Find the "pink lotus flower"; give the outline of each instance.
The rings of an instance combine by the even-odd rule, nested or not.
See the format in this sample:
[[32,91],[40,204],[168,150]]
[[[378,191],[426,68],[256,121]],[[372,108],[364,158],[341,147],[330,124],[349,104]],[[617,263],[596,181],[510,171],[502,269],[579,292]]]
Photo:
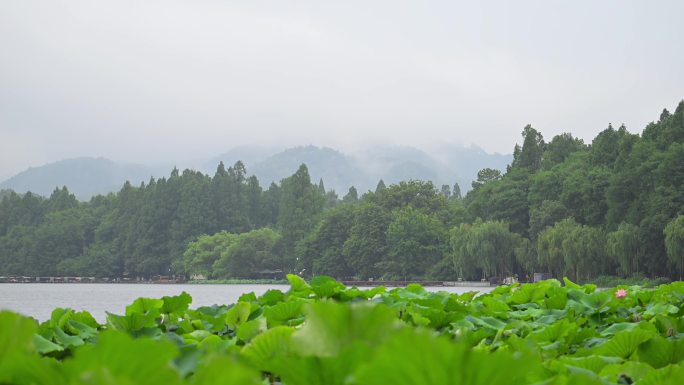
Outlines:
[[622,298],[626,297],[627,293],[625,289],[618,289],[615,293],[615,297],[618,298]]

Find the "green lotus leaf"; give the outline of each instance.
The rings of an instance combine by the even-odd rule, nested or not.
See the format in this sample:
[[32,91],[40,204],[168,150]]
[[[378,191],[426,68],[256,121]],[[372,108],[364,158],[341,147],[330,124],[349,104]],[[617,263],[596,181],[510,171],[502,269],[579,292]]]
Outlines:
[[439,309],[431,308],[427,308],[422,311],[422,313],[429,321],[428,327],[439,330],[448,325],[455,320],[448,313],[443,310]]
[[606,381],[595,374],[591,372],[585,371],[580,372],[573,372],[566,374],[559,375],[551,380],[545,381],[534,385],[605,385],[610,385],[615,384]]
[[253,338],[267,329],[266,319],[262,317],[256,319],[248,321],[244,323],[237,328],[236,336],[241,340],[245,342],[249,342]]
[[92,314],[87,311],[82,311],[78,312],[71,313],[70,321],[76,321],[80,323],[88,326],[92,328],[97,329],[102,326],[92,315]]
[[659,302],[657,303],[652,303],[648,305],[647,310],[642,313],[645,318],[651,318],[657,315],[667,315],[676,314],[679,312],[679,308],[675,305],[666,303]]
[[598,374],[602,377],[613,383],[617,383],[621,380],[626,383],[637,381],[654,370],[651,366],[643,362],[631,361],[627,361],[620,364],[613,364],[605,366]]
[[507,313],[510,318],[518,319],[523,320],[532,320],[542,317],[546,312],[542,309],[534,308],[530,306],[528,309],[522,310],[511,311]]
[[66,330],[69,334],[78,336],[80,338],[85,340],[97,336],[98,332],[98,329],[89,325],[83,323],[75,320],[73,316],[68,322],[66,326]]
[[539,284],[532,284],[530,285],[523,285],[514,290],[507,300],[508,303],[513,305],[529,303],[535,303],[540,301],[545,297],[546,293],[544,288]]
[[289,320],[298,319],[303,320],[303,306],[305,302],[302,300],[294,298],[266,308],[264,311],[264,316],[267,321],[267,326],[270,328],[276,326],[286,324]]
[[403,319],[411,323],[416,326],[423,326],[427,327],[431,322],[429,318],[423,315],[421,311],[416,310],[415,306],[412,306],[405,311],[406,316]]
[[33,341],[34,346],[38,353],[45,355],[46,354],[56,352],[60,352],[64,350],[64,347],[57,344],[45,338],[39,334],[34,334]]
[[201,342],[202,341],[206,338],[213,335],[210,331],[204,330],[196,330],[189,333],[183,335],[182,337],[187,341]]
[[262,296],[258,298],[259,302],[265,305],[273,306],[283,301],[284,299],[284,295],[283,291],[271,289],[266,291]]
[[676,340],[672,339],[667,339],[660,336],[655,336],[639,346],[638,353],[639,360],[647,363],[655,368],[661,368],[671,364],[677,364],[684,360],[684,339],[680,339]]
[[660,314],[655,316],[655,325],[659,332],[660,333],[665,336],[671,336],[680,333],[684,332],[684,317],[680,317],[676,318],[670,315],[664,315]]
[[636,382],[635,385],[681,385],[684,381],[684,367],[677,365],[668,365],[668,366],[652,371],[644,375],[643,378]]
[[28,353],[33,351],[33,336],[36,331],[36,323],[31,319],[10,311],[1,310],[0,313],[0,347],[0,364],[8,355],[17,354],[21,354]]
[[67,385],[68,383],[61,366],[59,362],[53,359],[45,357],[40,357],[36,355],[17,354],[13,354],[0,361],[0,383],[4,384],[23,385]]
[[478,294],[481,294],[477,291],[468,291],[457,296],[458,300],[464,303],[468,303],[472,301]]
[[293,341],[299,353],[305,356],[309,355],[323,357],[332,357],[337,355],[350,344],[357,340],[371,346],[385,338],[396,329],[396,313],[391,309],[382,305],[374,305],[367,303],[341,304],[330,301],[309,304],[306,309],[307,319],[303,326],[293,337]]
[[585,295],[580,298],[580,302],[590,308],[595,312],[602,313],[608,311],[609,308],[608,305],[614,298],[608,291],[598,291]]
[[601,336],[610,336],[620,332],[633,330],[639,326],[639,323],[633,323],[623,322],[621,323],[615,323],[611,325],[600,333]]
[[192,301],[192,297],[184,291],[180,295],[174,296],[166,296],[162,297],[163,304],[161,308],[161,313],[169,314],[174,313],[182,313],[188,310],[189,306]]
[[188,314],[192,321],[191,323],[194,328],[199,329],[205,329],[217,333],[226,328],[226,314],[228,309],[224,306],[212,305],[214,306],[207,306],[201,307],[195,310],[189,310]]
[[158,314],[153,313],[143,314],[135,312],[129,315],[121,316],[106,312],[107,316],[107,325],[114,330],[130,332],[135,332],[147,328],[155,328],[157,324],[156,321]]
[[235,345],[235,340],[233,339],[229,340],[223,339],[217,335],[211,334],[199,342],[197,346],[200,350],[204,351],[213,352],[224,352],[231,346]]
[[10,311],[0,311],[0,383],[4,384],[31,385],[66,385],[66,381],[59,365],[55,360],[38,356],[37,353],[47,353],[60,351],[61,347],[57,346],[36,333],[37,329],[37,324],[34,320]]
[[[578,315],[589,315],[594,314],[595,310],[592,306],[580,301],[571,298],[569,293],[568,301],[567,301],[565,309],[573,314]],[[581,296],[586,296],[586,294],[580,292]]]
[[248,292],[250,293],[245,293],[241,295],[238,299],[238,302],[256,302],[259,300],[254,292]]
[[195,385],[213,385],[217,384],[226,385],[257,385],[262,384],[261,377],[259,372],[242,364],[231,358],[223,356],[224,357],[213,357],[197,367],[196,371],[190,380],[190,384]]
[[566,337],[570,334],[575,332],[578,327],[577,325],[571,322],[566,319],[564,319],[553,324],[543,328],[530,333],[529,338],[534,341],[539,342],[552,342],[557,341]]
[[328,276],[321,275],[315,277],[310,281],[310,285],[318,298],[330,298],[341,292],[347,288],[343,284]]
[[137,299],[131,304],[126,307],[125,311],[125,315],[139,314],[143,315],[148,314],[154,314],[159,315],[164,304],[164,300],[161,299],[143,298],[142,297]]
[[386,288],[383,286],[378,286],[371,289],[367,289],[363,290],[356,287],[349,288],[340,293],[340,300],[349,301],[355,299],[370,299],[382,294],[386,292]]
[[53,329],[55,342],[65,348],[70,348],[84,345],[84,340],[77,336],[73,336],[66,334],[62,329],[56,328]]
[[311,286],[304,281],[301,277],[291,274],[287,274],[287,279],[289,282],[291,287],[287,294],[303,297],[308,297],[309,294],[313,293]]
[[244,347],[241,353],[251,365],[263,371],[269,372],[273,377],[278,378],[285,384],[292,385],[342,385],[346,383],[353,371],[363,359],[368,357],[370,349],[357,341],[347,344],[350,348],[333,357],[308,356],[304,357],[297,352],[295,344],[292,339],[294,329],[282,326],[277,326],[257,336],[248,344]]
[[566,277],[564,277],[563,280],[565,287],[569,289],[574,289],[582,291],[587,294],[590,294],[596,291],[597,286],[593,284],[589,284],[581,285],[576,284],[571,281]]
[[71,308],[55,308],[52,312],[48,324],[51,328],[55,328],[64,329],[66,324],[71,317],[74,312]]
[[441,385],[445,384],[456,385],[527,384],[538,380],[541,375],[539,366],[532,360],[514,356],[504,352],[494,354],[472,351],[467,345],[454,343],[445,338],[436,336],[429,331],[417,329],[403,329],[382,344],[369,362],[359,368],[354,376],[357,385],[375,385],[382,384],[405,385]]
[[506,303],[502,301],[489,296],[482,298],[480,302],[484,304],[488,313],[495,316],[504,315],[512,310]]
[[570,366],[585,369],[598,374],[602,369],[608,365],[620,363],[622,359],[615,357],[608,357],[604,356],[590,355],[591,356],[579,357],[571,357],[565,356],[559,358],[559,361],[568,366]]
[[487,316],[479,317],[467,316],[466,319],[476,325],[494,330],[499,330],[503,329],[506,325],[506,323],[499,319],[492,317]]
[[234,329],[248,320],[252,309],[252,305],[248,302],[238,302],[228,309],[225,316],[225,323],[230,327]]
[[635,330],[619,332],[613,336],[614,337],[601,345],[596,349],[595,353],[599,355],[611,356],[624,358],[624,359],[628,358],[636,351],[640,344],[653,337],[653,332],[648,332],[641,329],[635,329]]
[[284,326],[277,326],[262,333],[254,338],[242,349],[241,353],[256,369],[267,371],[274,370],[274,366],[278,366],[283,357],[287,357],[291,355],[293,350],[292,341],[292,335],[295,329]]
[[546,309],[563,309],[566,307],[568,300],[568,296],[566,291],[559,287],[551,287],[547,292],[546,297],[544,300],[544,304]]
[[[196,344],[184,344],[178,346],[179,351],[179,355],[173,359],[172,364],[173,368],[178,372],[181,377],[186,377],[194,373],[196,369],[205,358],[203,354],[204,352],[199,350]],[[172,339],[179,336],[173,336]]]
[[100,334],[97,343],[81,347],[75,351],[73,358],[65,361],[64,368],[72,383],[99,384],[137,384],[157,385],[181,384],[179,374],[172,366],[172,360],[180,354],[174,343],[164,340],[155,340],[144,338],[134,339],[123,333],[111,331],[107,331]]
[[504,296],[511,293],[513,291],[518,289],[521,285],[518,283],[512,283],[514,284],[506,285],[500,285],[495,287],[490,293],[491,294],[497,296]]

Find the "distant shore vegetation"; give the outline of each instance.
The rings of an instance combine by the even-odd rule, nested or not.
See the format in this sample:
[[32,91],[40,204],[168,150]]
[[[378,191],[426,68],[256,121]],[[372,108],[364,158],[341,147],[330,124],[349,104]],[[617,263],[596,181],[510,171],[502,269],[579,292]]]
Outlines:
[[482,169],[464,197],[458,184],[434,186],[431,182],[412,180],[386,186],[381,179],[373,191],[358,192],[352,185],[345,193],[327,189],[323,180],[312,182],[305,164],[289,177],[265,187],[238,162],[229,167],[219,164],[213,176],[190,170],[173,170],[168,178],[153,179],[136,187],[127,182],[119,192],[93,198],[82,204],[65,187],[56,189],[49,198],[4,191],[0,203],[0,275],[51,276],[139,277],[180,275],[218,280],[277,280],[289,272],[306,277],[323,274],[340,279],[432,280],[499,280],[509,276],[531,281],[535,271],[582,282],[599,282],[605,276],[677,280],[684,276],[684,102],[680,102],[673,114],[666,110],[640,134],[630,133],[625,126],[608,126],[588,144],[566,132],[545,141],[541,132],[529,125],[522,130],[522,145],[515,145],[513,161],[506,170]]

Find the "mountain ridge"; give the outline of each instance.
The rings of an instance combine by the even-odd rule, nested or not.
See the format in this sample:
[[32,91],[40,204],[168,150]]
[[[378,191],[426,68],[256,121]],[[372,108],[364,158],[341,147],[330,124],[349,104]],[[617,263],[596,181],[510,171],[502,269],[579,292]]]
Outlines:
[[[463,192],[469,190],[471,181],[475,179],[478,170],[488,167],[504,170],[511,160],[513,155],[490,154],[478,147],[451,146],[440,151],[439,156],[411,146],[389,146],[375,147],[351,154],[347,154],[330,147],[309,145],[279,149],[271,147],[245,146],[235,147],[221,154],[187,167],[211,175],[215,172],[217,164],[222,161],[227,167],[239,160],[245,164],[248,174],[257,176],[262,187],[266,188],[272,182],[277,182],[295,172],[302,163],[307,165],[313,182],[317,182],[322,178],[327,190],[334,189],[340,196],[345,194],[351,185],[361,192],[374,189],[380,178],[388,184],[410,179],[430,180],[438,187],[443,184],[453,185],[457,182]],[[27,169],[1,182],[0,189],[11,189],[20,193],[29,191],[48,197],[55,188],[65,186],[80,200],[87,200],[93,196],[118,191],[126,181],[136,184],[169,175],[172,165],[154,167],[142,164],[122,163],[101,157],[80,157],[66,159]]]

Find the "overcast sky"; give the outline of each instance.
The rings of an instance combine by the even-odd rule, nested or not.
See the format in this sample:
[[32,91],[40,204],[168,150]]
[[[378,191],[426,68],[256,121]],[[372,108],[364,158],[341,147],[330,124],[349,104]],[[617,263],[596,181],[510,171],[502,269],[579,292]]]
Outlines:
[[124,162],[167,162],[214,156],[237,145],[263,143],[270,145],[317,144],[349,151],[373,143],[406,144],[424,147],[445,143],[475,144],[488,151],[509,153],[527,122],[540,129],[547,139],[566,130],[589,141],[609,123],[625,123],[632,132],[639,132],[666,107],[672,110],[684,96],[684,1],[678,1],[451,1],[170,1],[68,1],[4,0],[0,2],[0,180],[33,166],[70,157],[101,156]]

